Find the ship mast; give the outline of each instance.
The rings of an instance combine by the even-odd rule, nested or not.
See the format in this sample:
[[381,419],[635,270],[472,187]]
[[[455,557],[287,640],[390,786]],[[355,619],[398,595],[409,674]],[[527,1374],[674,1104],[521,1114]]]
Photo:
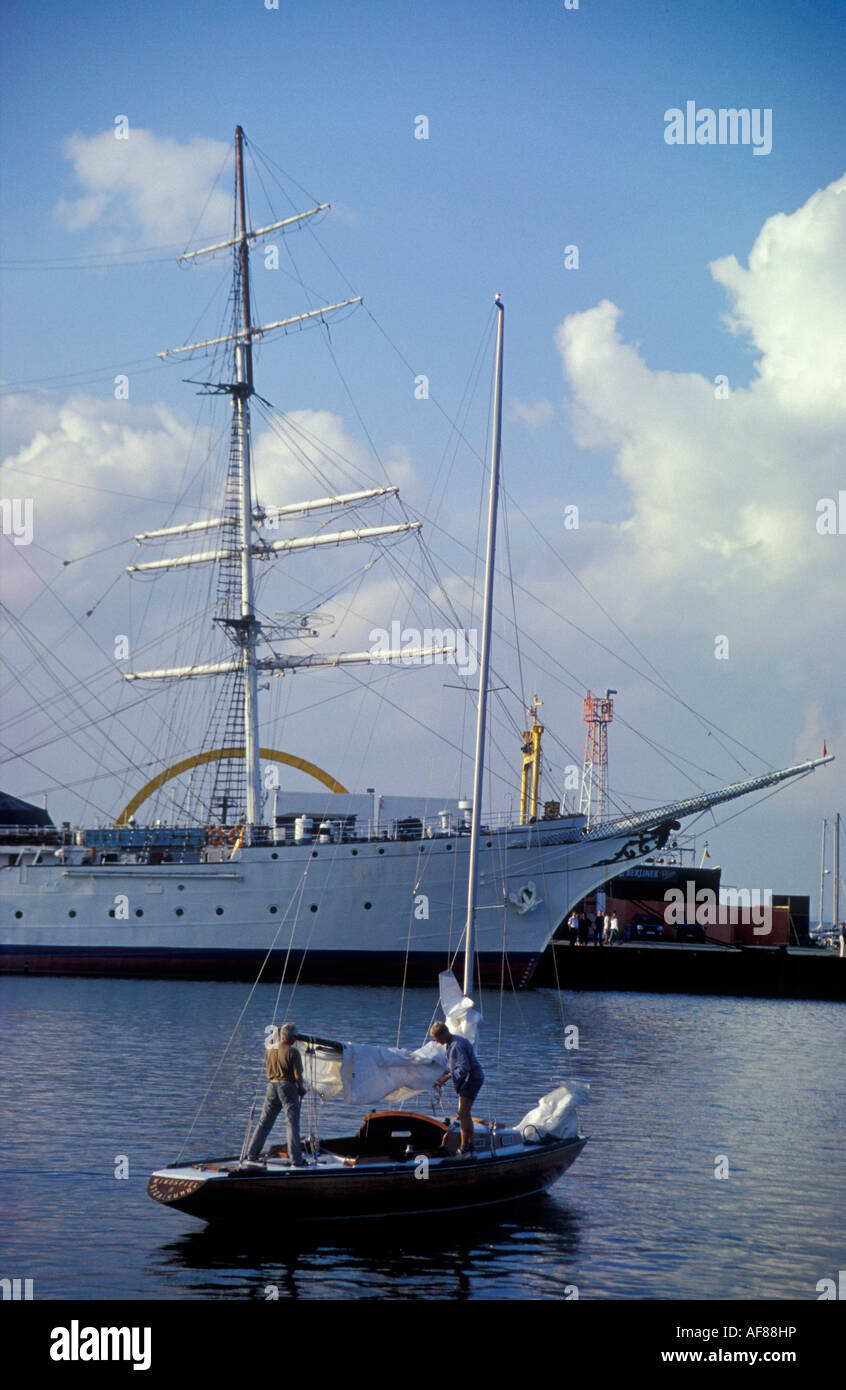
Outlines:
[[258,689],[256,662],[256,646],[260,625],[254,614],[254,588],[252,558],[252,499],[249,398],[253,393],[252,346],[249,275],[249,249],[247,235],[243,165],[243,132],[240,124],[236,129],[236,174],[239,234],[236,252],[239,264],[241,300],[241,336],[236,338],[234,346],[235,386],[232,392],[234,440],[239,474],[239,534],[241,601],[240,621],[231,627],[241,649],[244,698],[244,737],[246,773],[246,816],[245,839],[249,844],[251,828],[261,821],[260,768],[259,764]]
[[281,519],[324,509],[330,512],[398,494],[396,487],[376,487],[279,506],[256,508],[253,499],[249,397],[254,396],[252,351],[253,341],[273,332],[293,330],[311,322],[323,322],[330,313],[362,303],[359,296],[259,325],[251,321],[249,243],[277,230],[282,233],[329,209],[327,203],[256,229],[248,228],[243,155],[245,136],[239,125],[235,133],[235,221],[234,236],[180,256],[182,263],[233,248],[232,331],[160,353],[160,359],[233,344],[233,380],[196,383],[212,394],[225,393],[232,397],[232,417],[225,511],[221,517],[137,533],[138,543],[219,530],[217,548],[126,566],[127,574],[156,572],[203,564],[219,565],[217,624],[225,628],[236,650],[233,658],[182,666],[124,673],[126,681],[180,679],[237,673],[241,677],[242,717],[236,717],[226,744],[237,743],[243,722],[245,805],[244,841],[252,844],[254,828],[261,825],[261,807],[258,672],[283,673],[300,669],[437,656],[453,649],[439,644],[410,649],[330,653],[326,655],[257,653],[258,644],[286,635],[264,627],[255,614],[254,557],[268,562],[283,554],[419,532],[421,523],[407,521],[347,528],[272,542],[254,533],[271,515]]

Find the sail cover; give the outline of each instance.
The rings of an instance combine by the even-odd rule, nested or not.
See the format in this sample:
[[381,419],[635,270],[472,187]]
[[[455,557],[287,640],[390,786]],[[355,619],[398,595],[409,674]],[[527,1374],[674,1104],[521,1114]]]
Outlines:
[[443,1060],[436,1060],[403,1049],[375,1044],[345,1043],[341,1055],[318,1048],[304,1056],[305,1081],[308,1088],[316,1091],[322,1100],[337,1098],[353,1104],[399,1103],[420,1092],[431,1088],[444,1069]]
[[573,1081],[567,1085],[562,1085],[540,1099],[537,1104],[514,1128],[519,1131],[525,1143],[541,1143],[548,1138],[563,1139],[577,1137],[579,1124],[576,1106],[588,1103],[590,1087],[586,1084]]
[[[428,1047],[417,1053],[391,1046],[348,1042],[331,1044],[301,1036],[297,1040],[302,1054],[306,1087],[322,1100],[340,1099],[353,1104],[397,1103],[432,1086],[444,1070],[443,1054],[440,1059],[431,1057]],[[268,1050],[279,1041],[279,1027],[269,1024],[265,1031],[265,1045]]]
[[[431,1039],[414,1051],[384,1045],[347,1042],[338,1050],[319,1044],[304,1050],[305,1084],[323,1100],[338,1098],[353,1104],[400,1103],[432,1087],[445,1070],[445,1048]],[[450,971],[439,976],[441,1005],[449,1030],[475,1041],[480,1015],[472,1000],[465,996]],[[278,1029],[267,1029],[266,1046],[273,1046],[278,1040]]]

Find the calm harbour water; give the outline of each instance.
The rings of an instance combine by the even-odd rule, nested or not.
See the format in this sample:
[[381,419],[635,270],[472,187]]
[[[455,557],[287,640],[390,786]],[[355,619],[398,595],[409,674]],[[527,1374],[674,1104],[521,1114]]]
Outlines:
[[[513,1124],[547,1091],[570,1077],[591,1083],[592,1097],[581,1118],[590,1141],[576,1165],[545,1196],[489,1214],[292,1234],[222,1235],[151,1202],[144,1191],[151,1169],[176,1158],[246,1000],[243,985],[191,982],[13,978],[0,979],[0,1277],[33,1278],[35,1299],[264,1299],[276,1289],[279,1298],[562,1300],[575,1285],[580,1299],[817,1299],[816,1282],[842,1269],[846,1250],[842,1007],[837,1004],[646,995],[529,993],[504,999],[487,994],[479,1051],[488,1075],[477,1109]],[[262,1026],[272,1018],[276,988],[257,988],[185,1149],[188,1157],[239,1150],[256,1085],[263,1093]],[[396,1043],[400,994],[391,990],[302,986],[280,1006],[301,1028],[329,1037]],[[434,1004],[433,992],[414,989],[405,997],[401,1043],[413,1047],[421,1042]],[[324,1133],[341,1133],[360,1119],[360,1111],[326,1106],[320,1120]],[[579,1050],[564,1050],[562,1023],[578,1025]],[[720,1155],[728,1161],[728,1179],[714,1178]],[[114,1176],[125,1155],[129,1177]]]

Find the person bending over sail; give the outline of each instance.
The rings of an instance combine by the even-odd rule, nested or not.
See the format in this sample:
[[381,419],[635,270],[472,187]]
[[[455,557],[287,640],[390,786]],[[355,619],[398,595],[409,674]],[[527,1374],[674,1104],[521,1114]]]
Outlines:
[[435,1023],[430,1030],[430,1036],[446,1048],[447,1069],[434,1084],[440,1088],[451,1076],[458,1096],[458,1112],[461,1140],[458,1156],[465,1157],[473,1154],[473,1125],[471,1108],[484,1081],[484,1074],[471,1043],[464,1037],[451,1034],[445,1023]]
[[300,1103],[305,1091],[303,1080],[303,1065],[300,1051],[293,1045],[296,1035],[295,1026],[286,1022],[280,1029],[278,1045],[269,1047],[265,1055],[268,1084],[262,1113],[258,1124],[251,1138],[247,1152],[248,1161],[256,1161],[279,1113],[284,1108],[286,1121],[288,1158],[292,1167],[306,1166],[302,1163],[300,1132]]

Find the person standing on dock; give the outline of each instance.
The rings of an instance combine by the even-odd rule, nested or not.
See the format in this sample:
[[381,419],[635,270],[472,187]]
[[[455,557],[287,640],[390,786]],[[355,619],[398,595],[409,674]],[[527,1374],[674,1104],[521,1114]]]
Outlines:
[[611,916],[609,926],[609,944],[614,945],[619,944],[619,931],[617,914],[615,910]]
[[296,1037],[296,1027],[286,1022],[279,1030],[278,1045],[272,1041],[265,1054],[266,1073],[268,1082],[262,1114],[248,1146],[247,1160],[255,1163],[280,1111],[284,1109],[286,1121],[288,1158],[292,1167],[303,1167],[300,1134],[300,1103],[305,1092],[302,1057],[299,1051],[293,1044]]
[[846,958],[846,922],[841,922],[839,925],[839,956],[841,959]]
[[578,944],[586,946],[590,943],[591,925],[587,912],[584,909],[579,917],[578,938]]

